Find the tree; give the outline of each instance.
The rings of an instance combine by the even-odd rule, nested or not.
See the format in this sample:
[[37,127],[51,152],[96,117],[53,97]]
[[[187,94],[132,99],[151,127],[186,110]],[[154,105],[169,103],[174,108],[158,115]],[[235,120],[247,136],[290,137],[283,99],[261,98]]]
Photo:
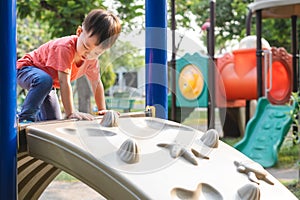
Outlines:
[[101,78],[103,82],[105,90],[106,90],[115,83],[116,76],[113,71],[117,70],[117,68],[121,66],[126,68],[129,71],[135,70],[145,65],[144,63],[145,61],[143,53],[141,50],[136,47],[132,46],[129,42],[125,42],[120,40],[121,41],[117,41],[115,45],[107,51],[100,57],[101,69]]
[[[224,47],[228,41],[234,40],[238,39],[239,40],[246,36],[246,17],[249,11],[247,7],[253,0],[225,0],[221,1],[216,1],[216,46],[220,49]],[[200,28],[210,16],[209,1],[193,0],[176,0],[176,16],[177,26],[182,27],[187,27],[195,29],[196,28],[191,26],[192,22],[189,16],[193,15],[196,17],[195,21]],[[271,46],[284,47],[288,50],[292,49],[291,48],[291,24],[290,20],[286,19],[267,19],[262,22],[263,30],[263,37],[269,42]],[[252,24],[251,28],[252,30],[251,34],[255,34],[256,27],[255,26],[255,15],[252,19]],[[300,27],[300,22],[298,19],[298,30]]]
[[102,5],[103,1],[90,1],[88,2],[84,0],[70,0],[66,1],[50,0],[18,0],[17,5],[18,17],[23,18],[30,16],[39,22],[49,24],[49,28],[48,30],[52,38],[61,37],[67,35],[74,34],[79,24],[80,26],[86,14],[92,9],[98,7],[105,7]]
[[91,10],[96,8],[100,8],[107,9],[106,5],[110,3],[111,7],[109,10],[114,11],[120,18],[122,23],[123,31],[131,30],[136,27],[132,25],[137,23],[133,21],[138,17],[144,14],[143,10],[144,6],[141,1],[135,2],[135,0],[68,0],[64,1],[56,0],[17,0],[17,6],[18,16],[22,19],[28,16],[32,17],[37,21],[49,23],[49,31],[51,34],[52,38],[59,37],[67,35],[72,34],[76,31],[77,26],[81,24],[86,14]]
[[[250,0],[241,1],[237,0],[225,0],[223,1],[216,1],[216,25],[215,29],[216,37],[216,45],[221,49],[225,45],[226,41],[240,38],[243,35],[245,35],[245,24],[246,14],[247,10],[246,7]],[[187,1],[183,0],[176,0],[176,19],[178,26],[189,27],[195,30],[195,27],[190,26],[192,23],[190,15],[194,15],[196,24],[200,27],[210,18],[210,1],[190,0]],[[205,39],[205,37],[201,39]]]
[[141,67],[145,65],[144,54],[144,49],[140,49],[132,45],[128,42],[119,40],[121,41],[115,43],[117,44],[110,49],[110,54],[114,56],[110,57],[113,62],[114,69],[116,70],[116,67],[122,66],[126,68],[129,71],[140,68]]
[[17,38],[18,42],[17,49],[17,56],[18,58],[22,56],[26,53],[33,50],[37,47],[44,43],[46,41],[50,40],[50,35],[47,31],[48,27],[48,24],[44,23],[34,23],[34,21],[32,17],[27,16],[26,18],[22,19],[18,18],[17,21],[18,26],[17,27]]

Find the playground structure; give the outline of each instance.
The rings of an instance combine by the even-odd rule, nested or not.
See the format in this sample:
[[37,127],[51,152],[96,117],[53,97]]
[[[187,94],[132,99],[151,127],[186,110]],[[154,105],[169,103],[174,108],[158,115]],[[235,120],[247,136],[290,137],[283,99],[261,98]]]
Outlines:
[[[219,148],[209,148],[209,162],[204,158],[196,158],[196,166],[194,158],[191,164],[183,158],[176,158],[173,165],[168,165],[161,170],[154,171],[147,176],[125,171],[134,166],[138,169],[143,168],[144,164],[130,165],[117,161],[115,150],[128,135],[124,133],[125,127],[112,131],[98,126],[99,121],[85,122],[64,121],[52,123],[29,125],[21,138],[26,141],[24,149],[18,153],[18,193],[25,199],[37,198],[43,190],[60,171],[64,170],[86,183],[108,198],[118,198],[121,194],[123,199],[142,198],[148,198],[179,199],[184,195],[201,198],[201,194],[204,198],[227,199],[251,191],[253,195],[262,199],[274,198],[274,194],[280,199],[296,199],[293,195],[281,184],[264,170],[246,165],[253,161],[219,141]],[[153,118],[148,119],[142,118],[134,119],[130,118],[129,122],[133,124],[135,128],[130,133],[133,138],[138,137],[141,132],[148,128],[146,121],[152,121],[152,132],[148,132],[152,137],[154,133],[158,138],[149,140],[153,148],[160,145],[160,137],[170,137],[163,140],[165,146],[174,142],[174,135],[169,133],[176,132],[178,141],[183,143],[185,148],[195,148],[194,156],[208,148],[203,143],[205,133],[174,123]],[[9,149],[17,148],[12,144],[16,139],[13,134],[14,126],[11,114],[12,110],[2,113],[5,117],[10,116],[8,123],[3,126],[8,127],[11,134],[9,141],[5,140],[1,141]],[[16,182],[1,177],[1,195],[10,199],[16,199],[14,192],[6,189],[15,186]],[[116,143],[112,142],[114,148],[111,153],[112,157],[103,154],[103,149],[96,141],[106,138],[104,143],[116,137]],[[158,116],[164,118],[165,103],[157,102],[148,96],[147,105],[159,103],[163,109],[158,109]],[[158,158],[172,162],[167,150],[160,150],[162,154],[147,163],[155,164]],[[156,87],[160,80],[147,80],[154,84],[153,88],[149,86],[147,90],[153,92],[165,90],[162,86]],[[166,176],[171,178],[164,186],[157,184],[158,179]],[[9,167],[16,168],[12,157],[5,160]],[[149,50],[148,64],[152,65],[152,56],[158,52]],[[156,12],[161,2],[150,1]],[[254,171],[258,172],[256,180],[247,178]],[[111,186],[106,183],[110,183],[118,188],[120,192],[111,191]],[[212,172],[207,175],[202,174],[194,177],[199,171]],[[220,173],[219,166],[223,166],[224,174],[216,175],[216,171]],[[186,168],[182,174],[174,175],[174,171],[181,171]],[[128,120],[120,120],[121,124],[128,124]],[[234,186],[227,187],[229,179]],[[153,150],[148,145],[145,152]],[[150,23],[150,26],[159,27],[159,25]],[[187,135],[191,136],[188,141],[184,139]],[[198,91],[194,91],[196,95],[203,94]],[[4,151],[4,154],[10,155],[12,151],[8,152]],[[141,131],[139,125],[145,125]],[[156,71],[149,70],[150,75]],[[161,62],[166,62],[164,56]],[[146,154],[142,154],[141,161]],[[11,63],[8,68],[15,65]],[[189,158],[194,157],[189,153]],[[245,172],[245,175],[238,172]],[[9,96],[14,99],[14,95]],[[167,95],[163,95],[165,100]],[[217,177],[222,177],[223,181]],[[148,187],[144,186],[146,182]],[[110,165],[106,164],[111,161]],[[195,99],[192,95],[191,99]],[[182,182],[186,177],[186,181]]]
[[[244,128],[227,128],[226,123],[230,126],[234,123],[242,127],[245,122],[240,119],[242,114],[240,113],[239,108],[246,107],[248,101],[257,99],[258,95],[257,84],[258,80],[256,62],[256,48],[254,48],[256,41],[256,36],[247,36],[241,40],[239,49],[223,54],[215,59],[215,76],[212,78],[215,83],[214,89],[215,97],[215,105],[220,111],[220,115],[232,112],[231,110],[238,110],[239,114],[235,121],[230,121],[230,114],[220,118],[223,128],[223,132],[224,136],[238,137],[244,134]],[[190,55],[188,53],[176,61],[176,106],[178,114],[175,121],[181,122],[197,107],[209,108],[208,96],[210,95],[208,83],[211,76],[208,75],[208,71],[211,70],[209,64],[210,60],[208,56],[197,53]],[[293,77],[292,56],[283,48],[270,47],[266,40],[265,43],[263,65],[264,72],[262,80],[264,85],[263,95],[267,96],[271,103],[279,105],[284,105],[289,101],[293,87]]]
[[[214,78],[215,82],[216,103],[216,107],[240,107],[246,105],[246,100],[253,100],[258,98],[257,85],[256,48],[245,48],[235,50],[229,53],[226,53],[220,57],[216,58],[216,68],[217,72]],[[177,101],[175,106],[182,107],[208,107],[208,69],[209,57],[195,53],[193,55],[187,54],[176,61],[177,67],[176,86]],[[287,103],[290,99],[293,81],[292,55],[287,52],[284,48],[269,47],[269,49],[265,49],[265,55],[269,55],[270,59],[266,58],[264,66],[265,71],[263,81],[265,85],[263,95],[267,96],[271,103],[281,105]],[[247,41],[248,37],[242,39],[250,43],[255,43],[257,39]]]
[[[234,107],[236,103],[235,100],[250,100],[257,99],[257,93],[256,52],[256,48],[248,48],[246,49],[241,49],[235,50],[231,53],[227,53],[221,57],[217,59],[217,67],[221,78],[216,78],[217,85],[216,91],[217,95],[216,104],[220,107]],[[270,64],[271,66],[264,65],[265,71],[263,81],[265,83],[263,95],[267,96],[270,101],[274,104],[282,105],[288,102],[290,99],[292,88],[293,74],[292,63],[292,56],[286,52],[286,50],[282,48],[276,48],[274,47],[268,50],[265,50],[265,56],[268,52],[271,57],[271,61],[265,58],[266,64]],[[224,91],[218,87],[220,81],[223,81]],[[223,105],[225,101],[227,104]]]
[[275,165],[277,161],[277,153],[281,145],[284,140],[286,135],[289,130],[292,123],[292,119],[289,114],[296,109],[297,103],[295,102],[291,105],[273,105],[269,102],[267,98],[262,97],[259,100],[257,105],[256,112],[253,117],[248,123],[245,133],[244,138],[236,144],[235,143],[235,148],[242,152],[250,158],[261,164],[264,167],[271,167]]
[[217,199],[296,199],[291,192],[258,164],[228,145],[219,140],[218,133],[212,129],[205,133],[181,124],[159,118],[128,115],[121,115],[117,127],[105,127],[100,125],[102,118],[92,121],[53,121],[30,124],[26,127],[26,136],[28,148],[26,152],[18,153],[18,179],[19,199],[36,199],[56,175],[63,170],[80,180],[108,199]]
[[[258,97],[263,97],[262,79],[259,77],[262,77],[262,45],[260,41],[262,33],[262,26],[261,22],[263,18],[290,18],[292,29],[291,35],[292,41],[292,54],[291,58],[293,79],[292,77],[292,92],[299,92],[299,68],[299,49],[297,39],[297,18],[300,13],[300,1],[294,0],[289,1],[261,1],[255,2],[249,5],[250,10],[249,15],[251,19],[252,13],[256,14],[256,21],[257,27],[256,31],[257,39],[257,60],[256,60],[258,68],[257,72],[258,76],[258,80],[257,84],[258,88]],[[261,133],[259,129],[253,130],[253,134],[252,136],[254,140],[261,138],[263,138],[261,145],[264,145],[268,148],[261,148],[257,155],[263,155],[267,158],[267,162],[261,160],[260,156],[256,157],[251,153],[249,153],[249,150],[255,152],[258,148],[255,146],[247,145],[247,140],[250,144],[249,131],[253,128],[249,121],[249,127],[244,139],[240,143],[236,144],[236,147],[241,149],[244,154],[259,162],[266,168],[275,164],[277,160],[277,150],[279,150],[281,144],[290,127],[288,124],[291,124],[291,114],[287,113],[287,111],[295,108],[295,105],[291,107],[289,106],[275,106],[261,106],[261,110],[257,109],[256,115],[259,119],[259,112],[266,111],[265,117],[274,120],[274,116],[282,126],[276,126],[277,131],[267,128],[269,127],[263,125],[259,127],[265,130]],[[253,118],[251,123],[255,123],[257,119]],[[256,126],[259,126],[261,122],[257,122]],[[292,131],[298,131],[297,127]],[[273,113],[268,111],[273,109]],[[290,60],[288,56],[286,60]],[[262,134],[266,131],[265,135]]]
[[[225,112],[230,113],[232,108],[246,107],[246,121],[248,122],[242,143],[236,144],[236,147],[248,156],[261,164],[265,167],[271,167],[277,162],[277,152],[291,126],[291,108],[295,108],[295,106],[285,105],[290,101],[291,93],[298,91],[298,73],[296,25],[296,20],[299,15],[300,1],[259,1],[249,5],[250,10],[248,18],[248,25],[253,13],[256,14],[257,24],[257,32],[256,36],[248,36],[241,40],[239,49],[216,58],[216,68],[214,73],[206,73],[215,68],[208,65],[204,66],[203,62],[194,63],[195,58],[186,55],[180,59],[177,68],[179,75],[185,72],[184,68],[193,65],[200,70],[194,71],[194,75],[185,76],[190,93],[199,94],[191,99],[181,90],[177,89],[178,106],[194,107],[196,103],[200,107],[206,107],[212,110],[216,107],[221,109],[225,108]],[[293,51],[291,55],[283,48],[270,47],[268,43],[261,36],[261,22],[262,18],[292,18],[292,25]],[[283,120],[277,127],[276,134],[273,129],[264,129],[261,117],[268,117],[271,108],[275,115],[283,116],[276,119]],[[272,105],[266,106],[258,106],[256,112],[256,116],[249,122],[249,105],[250,100],[257,100],[265,96]],[[211,102],[203,101],[207,94],[205,90],[209,90],[209,83],[209,79],[213,79],[214,85],[213,92],[209,92]],[[202,81],[208,85],[207,87],[202,87],[203,91],[199,93],[195,88],[197,87],[198,77],[202,77]],[[260,139],[260,146],[267,146],[264,148],[256,148],[255,145],[247,144],[252,142],[252,137]],[[260,154],[260,158],[256,157],[253,152]],[[186,63],[182,65],[181,59],[186,60]],[[225,130],[228,132],[233,132],[236,130]],[[251,28],[247,27],[248,35]],[[231,122],[236,124],[239,119]],[[278,134],[278,138],[271,135]],[[262,161],[268,157],[268,161]],[[208,60],[204,55],[202,58]],[[265,150],[269,148],[274,151]],[[226,126],[224,123],[223,130]],[[180,88],[179,84],[176,88]],[[270,140],[274,141],[270,144]],[[227,119],[229,115],[225,117]]]

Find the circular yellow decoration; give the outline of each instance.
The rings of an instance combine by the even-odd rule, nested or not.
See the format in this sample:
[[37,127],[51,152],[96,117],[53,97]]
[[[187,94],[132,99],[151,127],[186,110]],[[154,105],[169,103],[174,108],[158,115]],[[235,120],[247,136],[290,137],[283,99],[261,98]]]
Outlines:
[[201,93],[203,89],[204,85],[204,80],[201,72],[196,66],[189,64],[190,65],[186,65],[182,70],[179,75],[179,87],[180,91],[185,98],[189,100],[193,100],[197,98]]

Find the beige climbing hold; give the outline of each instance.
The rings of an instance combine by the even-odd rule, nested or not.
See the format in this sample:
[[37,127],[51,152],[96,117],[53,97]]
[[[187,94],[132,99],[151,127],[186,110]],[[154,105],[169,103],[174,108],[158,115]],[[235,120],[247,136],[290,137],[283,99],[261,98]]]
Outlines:
[[213,148],[217,148],[219,143],[219,136],[218,132],[214,129],[211,129],[207,130],[205,134],[202,136],[200,140],[207,146]]
[[140,149],[138,145],[135,140],[131,139],[127,139],[120,147],[117,153],[121,160],[129,164],[137,163],[139,160],[140,153]]
[[192,149],[191,149],[193,153],[196,157],[200,157],[205,159],[209,159],[209,155],[212,151],[214,149],[218,147],[219,143],[219,135],[217,131],[213,129],[211,129],[206,132],[199,138],[198,137],[192,145]]
[[157,146],[167,148],[169,151],[172,158],[177,158],[181,156],[182,157],[189,162],[195,165],[198,165],[198,163],[195,156],[190,148],[184,146],[176,143],[167,144],[165,143],[159,143],[161,144],[157,144]]
[[262,180],[266,182],[271,185],[275,185],[274,184],[268,177],[267,171],[258,163],[253,161],[251,162],[242,162],[234,161],[235,166],[237,167],[237,171],[244,173],[248,176],[249,180],[255,183],[260,184],[259,180]]
[[257,185],[253,183],[249,183],[238,189],[235,200],[259,200],[260,198],[260,191]]
[[116,111],[110,110],[106,112],[103,117],[100,123],[100,125],[104,126],[105,127],[117,127],[118,125],[119,114]]

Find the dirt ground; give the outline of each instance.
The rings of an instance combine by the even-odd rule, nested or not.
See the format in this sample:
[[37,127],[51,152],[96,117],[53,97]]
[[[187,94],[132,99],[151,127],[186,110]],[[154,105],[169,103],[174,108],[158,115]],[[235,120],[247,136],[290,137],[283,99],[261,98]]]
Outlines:
[[53,181],[47,188],[44,192],[39,199],[40,200],[105,200],[105,198],[103,197],[91,188],[83,183],[79,181],[66,182],[64,181]]

